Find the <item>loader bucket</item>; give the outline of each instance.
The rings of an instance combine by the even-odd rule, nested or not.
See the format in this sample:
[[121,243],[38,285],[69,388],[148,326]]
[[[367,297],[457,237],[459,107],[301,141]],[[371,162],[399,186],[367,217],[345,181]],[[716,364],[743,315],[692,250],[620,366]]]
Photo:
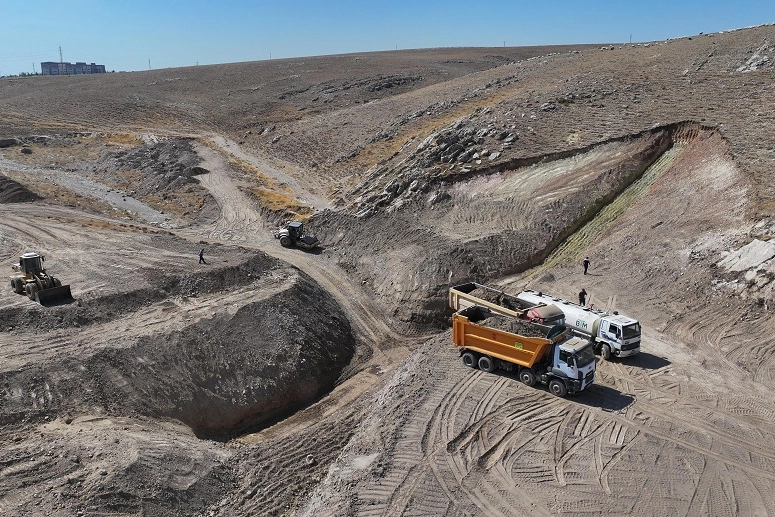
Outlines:
[[36,301],[42,305],[50,305],[60,303],[68,303],[74,301],[71,292],[70,285],[63,285],[61,286],[47,289],[40,291],[36,294]]

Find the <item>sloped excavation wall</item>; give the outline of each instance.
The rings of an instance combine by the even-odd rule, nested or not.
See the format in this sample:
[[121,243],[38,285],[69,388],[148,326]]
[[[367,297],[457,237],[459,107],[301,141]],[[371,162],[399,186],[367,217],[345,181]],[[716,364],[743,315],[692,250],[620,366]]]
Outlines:
[[102,402],[111,409],[132,410],[154,416],[175,418],[190,426],[197,435],[204,438],[222,438],[232,436],[316,399],[331,388],[354,352],[355,340],[348,322],[333,299],[307,278],[302,276],[295,285],[273,297],[241,308],[231,317],[220,316],[175,333],[144,339],[131,350],[106,350],[90,359],[89,370],[98,372],[102,379],[97,382]]
[[355,339],[349,323],[337,303],[305,274],[299,273],[286,288],[273,295],[242,306],[233,313],[223,312],[178,331],[141,338],[132,346],[121,348],[104,347],[81,362],[75,358],[65,358],[64,364],[28,366],[2,376],[3,383],[12,395],[8,403],[32,399],[35,407],[20,407],[17,413],[8,412],[5,417],[9,420],[72,412],[93,411],[124,415],[140,414],[156,418],[174,418],[189,426],[198,437],[212,439],[226,439],[245,431],[257,429],[264,423],[317,399],[331,389],[354,353]]
[[[568,152],[526,160],[515,160],[510,168],[504,165],[428,181],[403,195],[401,208],[382,213],[375,209],[362,212],[377,214],[360,218],[330,211],[324,212],[314,219],[316,231],[342,266],[369,285],[398,320],[411,324],[447,326],[446,291],[450,284],[471,280],[485,282],[490,279],[523,271],[540,263],[570,236],[612,202],[673,146],[677,133],[685,134],[713,130],[691,123],[670,125]],[[362,235],[380,235],[377,241],[362,239]]]

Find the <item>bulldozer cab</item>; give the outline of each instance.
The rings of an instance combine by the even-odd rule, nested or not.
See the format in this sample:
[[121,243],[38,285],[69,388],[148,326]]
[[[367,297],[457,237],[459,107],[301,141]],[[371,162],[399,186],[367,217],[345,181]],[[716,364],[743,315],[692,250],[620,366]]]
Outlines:
[[29,275],[43,271],[43,267],[42,262],[44,261],[44,257],[36,253],[26,253],[19,258],[20,269],[22,273]]

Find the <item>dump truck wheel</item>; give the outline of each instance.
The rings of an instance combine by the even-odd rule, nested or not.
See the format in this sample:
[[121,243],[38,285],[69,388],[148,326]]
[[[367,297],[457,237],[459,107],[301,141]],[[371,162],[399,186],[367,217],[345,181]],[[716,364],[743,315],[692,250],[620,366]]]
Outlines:
[[462,354],[461,359],[464,365],[468,367],[473,368],[477,365],[477,361],[475,355],[470,352],[466,352]]
[[604,343],[601,347],[601,357],[605,360],[609,360],[611,356],[611,349],[609,345]]
[[557,379],[553,379],[549,384],[549,389],[551,393],[559,397],[564,397],[567,393],[567,389],[563,381]]
[[535,375],[531,369],[527,368],[523,368],[519,374],[519,378],[521,382],[528,386],[533,386],[536,381]]
[[488,373],[492,373],[495,369],[495,363],[490,357],[486,356],[481,356],[478,361],[478,365],[481,370]]
[[280,242],[281,246],[286,247],[286,248],[291,246],[291,239],[287,236],[283,236],[281,237],[280,238]]

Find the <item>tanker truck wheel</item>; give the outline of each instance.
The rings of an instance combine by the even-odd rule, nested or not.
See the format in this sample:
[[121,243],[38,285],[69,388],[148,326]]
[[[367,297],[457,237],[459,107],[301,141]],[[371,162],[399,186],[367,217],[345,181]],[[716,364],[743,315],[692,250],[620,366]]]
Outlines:
[[601,357],[605,360],[609,360],[611,356],[611,349],[609,345],[604,343],[601,347]]
[[549,384],[549,389],[551,393],[559,397],[564,397],[567,393],[567,389],[563,381],[557,379],[553,379]]
[[521,382],[528,386],[533,386],[536,381],[535,375],[531,369],[527,368],[523,368],[519,374],[519,378]]
[[461,359],[464,365],[468,367],[473,368],[477,365],[477,361],[475,355],[470,352],[466,352],[462,354]]
[[495,369],[495,363],[490,357],[486,356],[481,356],[478,361],[478,365],[481,370],[488,373],[492,373]]

